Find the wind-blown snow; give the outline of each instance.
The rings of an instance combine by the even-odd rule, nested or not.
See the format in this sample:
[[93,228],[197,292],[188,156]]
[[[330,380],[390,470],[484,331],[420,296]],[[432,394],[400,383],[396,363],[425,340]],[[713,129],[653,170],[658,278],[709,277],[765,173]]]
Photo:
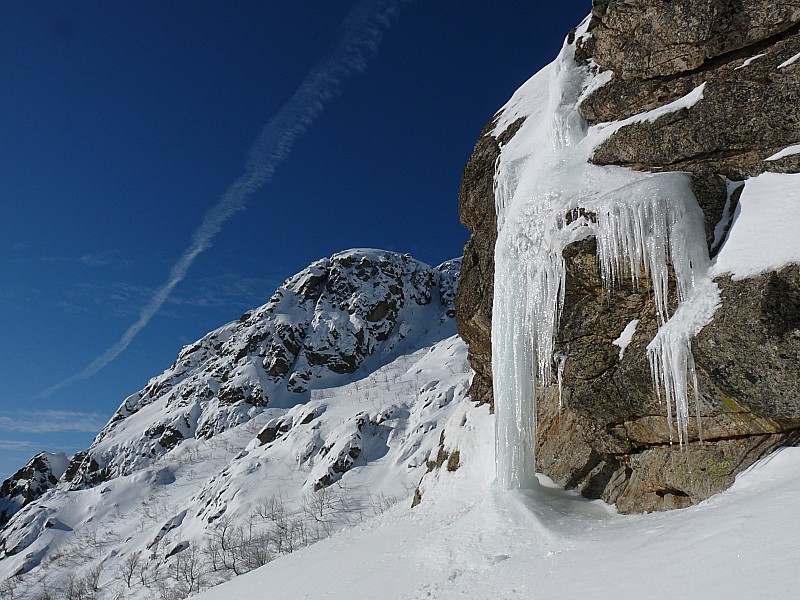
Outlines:
[[[719,301],[717,288],[708,277],[708,260],[703,227],[703,215],[691,191],[689,175],[678,173],[651,174],[589,164],[593,149],[625,125],[655,119],[703,100],[704,83],[674,102],[621,121],[588,127],[577,110],[579,98],[606,78],[573,62],[574,47],[566,43],[558,58],[523,85],[503,109],[494,131],[496,135],[521,116],[527,118],[515,136],[503,147],[496,167],[495,192],[499,234],[495,251],[495,288],[492,335],[494,395],[497,414],[497,474],[500,485],[517,488],[533,484],[535,471],[534,443],[537,386],[547,386],[552,379],[554,343],[563,302],[564,266],[562,252],[571,243],[594,235],[603,281],[609,287],[625,277],[649,278],[662,328],[648,346],[655,390],[666,401],[669,416],[678,417],[678,442],[686,441],[689,388],[686,377],[695,382],[689,341],[710,320]],[[668,262],[673,267],[680,306],[674,318],[668,314]],[[576,35],[585,35],[586,20]]]
[[795,144],[789,146],[770,156],[763,160],[768,161],[772,161],[777,160],[784,157],[794,155],[800,153],[800,144]]
[[715,259],[712,271],[714,277],[729,273],[735,279],[750,277],[769,270],[775,270],[787,264],[800,262],[800,239],[796,225],[800,222],[800,174],[787,174],[767,172],[746,181],[734,215],[733,223],[726,240]]

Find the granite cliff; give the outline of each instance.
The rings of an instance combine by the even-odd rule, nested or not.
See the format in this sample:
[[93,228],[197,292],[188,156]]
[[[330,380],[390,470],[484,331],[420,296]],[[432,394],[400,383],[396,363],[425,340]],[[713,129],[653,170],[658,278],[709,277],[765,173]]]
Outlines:
[[[614,503],[625,513],[688,506],[728,487],[737,473],[779,446],[796,443],[800,425],[800,266],[794,263],[737,278],[723,273],[715,277],[722,301],[711,322],[691,341],[699,391],[698,418],[690,420],[689,443],[682,448],[673,443],[666,411],[654,393],[646,347],[660,325],[649,289],[628,279],[608,290],[601,279],[595,239],[584,239],[565,249],[564,309],[555,341],[555,353],[565,357],[560,397],[555,383],[542,391],[538,402],[536,456],[538,470],[588,496]],[[634,119],[596,148],[591,162],[650,172],[679,171],[691,173],[693,192],[704,215],[709,255],[713,258],[726,241],[742,192],[760,173],[798,173],[800,154],[784,150],[800,143],[800,60],[800,3],[653,1],[595,2],[585,35],[569,35],[576,63],[606,77],[604,84],[582,96],[578,110],[588,126],[625,119],[676,101],[702,85],[702,101],[652,119]],[[517,119],[498,132],[499,113],[482,133],[465,168],[460,199],[461,220],[473,232],[464,252],[456,314],[460,335],[468,342],[475,375],[471,392],[475,401],[492,403],[491,333],[495,243],[497,234],[494,191],[495,162],[524,121]],[[614,343],[629,323],[638,323],[623,353]]]

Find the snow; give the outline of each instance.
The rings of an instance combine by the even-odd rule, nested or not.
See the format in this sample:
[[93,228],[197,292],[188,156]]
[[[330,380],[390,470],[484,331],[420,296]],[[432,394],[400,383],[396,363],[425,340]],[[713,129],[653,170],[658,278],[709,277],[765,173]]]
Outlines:
[[765,56],[767,54],[763,53],[759,53],[749,58],[742,62],[742,64],[734,68],[734,70],[738,70],[744,68],[748,66],[754,61],[761,57]]
[[[466,359],[466,345],[454,335],[429,346],[401,356],[363,378],[354,377],[345,385],[316,391],[308,401],[286,409],[265,409],[250,420],[206,440],[189,438],[151,463],[92,488],[76,490],[54,489],[15,515],[1,536],[6,552],[0,559],[0,581],[17,572],[31,573],[23,589],[32,593],[34,582],[62,588],[73,575],[83,576],[93,568],[102,567],[101,587],[105,590],[98,600],[123,590],[125,598],[152,598],[157,593],[155,579],[176,572],[177,556],[196,556],[223,523],[233,532],[240,526],[264,533],[264,523],[252,517],[270,501],[275,502],[270,518],[282,510],[288,522],[307,527],[295,545],[300,547],[346,527],[357,525],[397,504],[410,506],[414,489],[428,470],[429,461],[435,460],[443,439],[448,449],[471,438],[473,427],[461,424],[471,420],[471,404],[465,397],[472,374]],[[118,575],[126,560],[139,555],[146,576],[152,579],[150,586],[124,587]],[[123,436],[125,426],[138,431],[143,424],[132,419],[107,437]],[[203,588],[231,576],[209,570]],[[277,425],[273,439],[262,437],[266,428]],[[316,484],[327,476],[330,485],[318,491]],[[481,461],[473,461],[462,473],[472,472]],[[484,462],[490,465],[493,457],[490,449]],[[441,437],[449,422],[451,431]],[[176,582],[164,579],[172,587]]]
[[623,516],[598,501],[589,501],[544,483],[529,491],[504,491],[488,484],[493,466],[481,458],[492,449],[492,417],[479,409],[470,413],[469,426],[474,428],[473,445],[463,448],[468,466],[477,460],[479,466],[472,471],[452,473],[415,509],[400,505],[370,521],[199,595],[197,600],[253,600],[264,597],[345,600],[367,593],[383,600],[501,598],[505,600],[585,597],[614,600],[641,598],[703,600],[709,597],[735,599],[789,597],[796,586],[796,560],[800,547],[795,509],[800,492],[800,448],[785,448],[738,477],[731,489],[694,507],[665,513]]
[[[702,100],[706,83],[703,82],[687,94],[669,103],[618,121],[601,123],[593,127],[590,134],[594,139],[594,148],[621,128],[634,123],[643,122],[653,122],[660,117],[666,115],[673,113],[685,108],[690,108]],[[590,86],[594,84],[589,83]]]
[[788,156],[800,153],[800,144],[794,144],[796,145],[791,145],[768,157],[763,160],[768,161],[773,161]]
[[800,242],[796,225],[800,220],[800,174],[785,174],[768,172],[747,180],[735,211],[732,227],[712,266],[712,273],[714,277],[729,274],[735,279],[755,276],[766,271],[775,270],[787,264],[800,262]]
[[622,360],[624,356],[625,351],[632,340],[634,334],[640,319],[632,319],[625,327],[620,334],[612,343],[620,348],[619,355],[619,359]]
[[800,59],[800,53],[796,54],[780,64],[779,64],[777,68],[780,69],[787,67],[795,62]]
[[[652,121],[679,110],[690,109],[703,99],[705,83],[671,103],[620,121],[588,127],[576,108],[580,98],[606,81],[609,75],[576,64],[572,58],[574,47],[566,43],[557,59],[523,85],[503,109],[493,132],[496,136],[520,117],[527,118],[512,139],[503,146],[496,166],[495,185],[498,237],[495,252],[495,285],[492,337],[494,395],[497,414],[497,473],[500,486],[524,489],[535,482],[536,389],[551,383],[554,358],[554,341],[563,302],[565,269],[562,252],[569,244],[593,235],[597,240],[599,262],[604,283],[609,288],[624,278],[649,279],[661,326],[648,348],[655,390],[668,406],[668,416],[678,419],[678,442],[686,441],[689,397],[696,387],[689,340],[711,319],[719,301],[718,289],[708,276],[709,260],[704,238],[703,215],[692,192],[688,173],[644,173],[588,163],[596,146],[627,125]],[[668,262],[674,267],[679,307],[672,319],[668,313]],[[587,20],[578,28],[577,37],[586,32]]]

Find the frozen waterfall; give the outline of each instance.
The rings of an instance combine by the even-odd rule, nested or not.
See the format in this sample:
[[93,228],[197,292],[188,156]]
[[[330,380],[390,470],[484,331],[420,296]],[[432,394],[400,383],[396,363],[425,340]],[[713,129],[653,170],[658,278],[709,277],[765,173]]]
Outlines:
[[[689,175],[680,173],[651,174],[589,164],[593,149],[623,125],[635,119],[650,119],[701,100],[703,85],[676,102],[625,121],[588,128],[576,109],[582,94],[606,80],[607,74],[594,75],[573,61],[574,45],[565,44],[559,57],[523,85],[503,109],[495,129],[497,135],[519,117],[527,117],[517,134],[501,149],[494,181],[499,234],[495,252],[495,287],[492,336],[492,355],[497,432],[496,439],[497,480],[501,486],[512,488],[527,487],[535,481],[536,395],[553,379],[554,343],[564,298],[565,269],[562,252],[569,244],[594,235],[603,282],[609,287],[624,278],[649,279],[661,326],[648,348],[655,394],[666,404],[669,421],[677,424],[677,442],[686,442],[690,388],[697,396],[690,340],[710,320],[719,302],[718,290],[708,275],[709,262],[703,228],[703,215],[691,191]],[[668,313],[668,263],[673,267],[679,304],[674,316]]]

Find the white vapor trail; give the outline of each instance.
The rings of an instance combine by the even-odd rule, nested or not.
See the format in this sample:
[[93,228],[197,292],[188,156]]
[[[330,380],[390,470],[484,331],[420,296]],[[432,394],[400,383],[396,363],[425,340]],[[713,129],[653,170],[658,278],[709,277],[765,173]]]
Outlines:
[[189,246],[171,269],[167,281],[155,291],[149,303],[143,307],[137,320],[129,327],[118,341],[81,371],[40,393],[39,397],[46,396],[77,381],[91,377],[122,353],[168,299],[178,283],[182,281],[198,255],[208,248],[226,221],[246,207],[248,199],[259,189],[270,182],[278,166],[288,155],[294,142],[305,133],[323,111],[325,103],[338,94],[341,84],[348,76],[365,71],[368,57],[377,51],[377,47],[405,0],[363,0],[346,16],[330,55],[315,65],[292,96],[266,124],[249,152],[244,174],[232,183],[217,203],[207,213],[202,223],[193,235]]

